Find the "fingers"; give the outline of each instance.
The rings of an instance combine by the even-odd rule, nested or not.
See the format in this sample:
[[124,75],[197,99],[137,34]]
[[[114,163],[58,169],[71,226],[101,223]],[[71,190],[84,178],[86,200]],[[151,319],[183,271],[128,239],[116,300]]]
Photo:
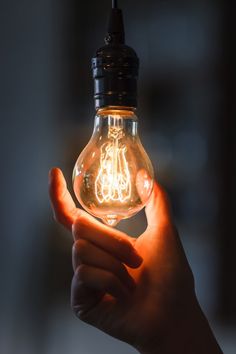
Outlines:
[[[76,207],[71,195],[68,190],[66,182],[62,172],[59,168],[53,168],[49,173],[49,193],[54,216],[57,222],[62,223],[60,224],[64,225],[70,232],[73,224],[78,216],[82,214],[87,215],[86,212]],[[90,219],[95,221],[94,217],[90,217]]]
[[72,307],[76,313],[80,317],[84,313],[96,305],[101,299],[105,294],[109,294],[115,298],[122,300],[126,299],[130,297],[130,293],[127,289],[122,283],[115,275],[108,271],[90,266],[86,265],[80,265],[77,269],[75,273],[72,281],[71,294],[71,301]]
[[115,275],[122,283],[125,286],[132,291],[135,287],[135,283],[133,279],[129,274],[127,270],[123,264],[106,252],[100,249],[91,243],[83,239],[79,239],[79,240],[75,242],[72,252],[72,259],[74,271],[80,266],[78,265],[84,264],[108,271]]
[[82,315],[92,308],[98,303],[100,302],[104,295],[104,291],[97,291],[93,289],[88,288],[85,284],[85,283],[80,280],[78,272],[77,274],[74,274],[71,285],[71,306],[73,310],[78,317],[82,319]]
[[127,299],[136,286],[134,281],[123,264],[123,262],[133,267],[137,267],[142,261],[141,257],[137,255],[128,236],[120,232],[90,219],[89,215],[81,215],[77,220],[73,226],[73,233],[75,241],[73,248],[73,266],[75,273],[72,283],[72,295],[71,299],[74,310],[80,318],[85,312],[94,307],[98,304],[106,293],[118,299]]
[[149,201],[145,209],[146,215],[147,216],[148,226],[163,226],[167,224],[172,223],[172,217],[171,208],[168,196],[165,190],[159,184],[155,182],[153,187],[153,191]]
[[84,265],[80,265],[77,269],[75,273],[75,278],[77,278],[77,282],[82,283],[80,284],[96,291],[107,293],[111,295],[116,298],[125,298],[129,297],[129,293],[127,289],[123,285],[121,282],[115,275],[108,271],[90,266]]
[[108,253],[119,261],[129,266],[129,267],[136,268],[140,266],[142,262],[142,258],[137,252],[134,247],[135,240],[118,230],[113,229],[96,221],[91,220],[91,218],[87,215],[81,214],[74,224],[72,230],[75,241],[81,239],[83,239],[92,243],[97,247]]
[[102,224],[82,210],[76,208],[75,204],[67,188],[64,177],[60,169],[55,168],[50,171],[49,180],[49,192],[54,213],[56,220],[62,224],[67,228],[71,230],[73,224],[73,231],[74,239],[76,240],[80,238],[86,239],[114,256],[124,263],[131,267],[138,267],[142,262],[142,258],[138,255],[133,246],[134,242],[134,239],[119,231],[110,228]]

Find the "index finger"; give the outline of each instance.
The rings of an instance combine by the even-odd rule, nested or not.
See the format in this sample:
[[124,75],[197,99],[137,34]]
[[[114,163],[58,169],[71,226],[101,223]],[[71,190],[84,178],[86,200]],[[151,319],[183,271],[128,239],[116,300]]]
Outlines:
[[56,220],[63,225],[71,232],[73,226],[73,233],[75,240],[79,237],[86,239],[107,251],[111,253],[122,261],[128,265],[135,267],[141,264],[142,260],[133,247],[134,239],[117,230],[112,229],[108,226],[104,225],[82,210],[77,208],[67,188],[66,182],[61,170],[57,168],[53,168],[50,172],[49,177],[49,192],[52,206]]
[[134,247],[135,239],[118,230],[112,228],[102,224],[88,215],[81,214],[77,219],[74,224],[72,229],[74,238],[76,240],[80,239],[80,238],[88,241],[110,254],[123,263],[133,268],[140,266],[142,262],[142,258],[137,252]]

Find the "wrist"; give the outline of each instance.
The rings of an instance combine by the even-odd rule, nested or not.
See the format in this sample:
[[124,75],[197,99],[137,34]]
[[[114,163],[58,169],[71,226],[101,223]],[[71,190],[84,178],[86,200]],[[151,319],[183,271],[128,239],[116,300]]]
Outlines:
[[184,353],[195,354],[223,354],[215,338],[208,322],[200,307],[196,298],[186,312],[181,314],[179,318],[171,324],[168,328],[157,341],[145,349],[139,349],[140,354],[180,354]]

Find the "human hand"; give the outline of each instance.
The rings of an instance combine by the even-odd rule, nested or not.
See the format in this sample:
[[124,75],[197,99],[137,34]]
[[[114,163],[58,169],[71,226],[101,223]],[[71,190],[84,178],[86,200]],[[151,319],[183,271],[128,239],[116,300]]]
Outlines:
[[72,198],[67,189],[62,172],[58,169],[53,169],[50,174],[50,196],[56,220],[73,233],[74,240],[73,253],[73,262],[74,274],[71,290],[71,301],[73,310],[80,319],[96,327],[112,336],[130,344],[144,354],[195,353],[207,354],[222,353],[198,304],[195,293],[193,276],[187,260],[172,218],[168,198],[164,190],[156,183],[150,200],[146,208],[146,213],[148,225],[144,233],[136,240],[122,232],[104,225],[88,214],[75,206]]

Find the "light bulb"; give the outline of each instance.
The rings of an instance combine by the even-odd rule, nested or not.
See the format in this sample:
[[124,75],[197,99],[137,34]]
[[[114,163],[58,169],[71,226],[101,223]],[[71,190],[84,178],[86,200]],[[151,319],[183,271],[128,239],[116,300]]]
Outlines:
[[138,135],[138,123],[136,115],[132,109],[124,109],[121,107],[109,107],[98,110],[95,119],[95,124],[93,134],[88,144],[80,155],[75,165],[73,173],[73,186],[76,197],[83,208],[91,214],[103,220],[103,222],[111,226],[115,226],[120,220],[128,218],[139,212],[146,204],[151,194],[153,186],[153,169],[149,158],[142,145]]
[[82,152],[75,165],[73,173],[73,186],[75,194],[82,207],[91,214],[103,220],[103,222],[114,227],[120,220],[129,218],[139,212],[147,203],[153,189],[153,170],[152,165],[140,141],[138,134],[138,121],[134,112],[137,106],[137,82],[139,66],[139,60],[135,51],[125,44],[125,36],[122,12],[118,7],[117,1],[112,3],[112,7],[108,24],[108,30],[105,40],[105,45],[96,51],[96,55],[92,60],[92,67],[94,82],[94,92],[95,106],[97,113],[95,117],[95,124],[93,134],[88,144]]

